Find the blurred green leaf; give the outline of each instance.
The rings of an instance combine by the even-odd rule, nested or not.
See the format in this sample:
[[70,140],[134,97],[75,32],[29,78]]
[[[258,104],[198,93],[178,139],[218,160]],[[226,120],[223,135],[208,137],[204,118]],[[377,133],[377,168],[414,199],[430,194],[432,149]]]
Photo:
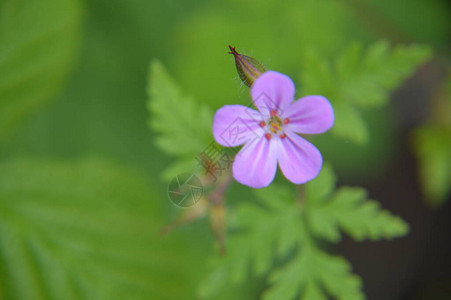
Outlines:
[[351,187],[342,187],[333,193],[335,186],[335,177],[331,167],[326,163],[319,176],[314,180],[306,184],[305,197],[307,204],[306,218],[308,227],[312,234],[318,237],[327,239],[332,242],[337,242],[341,239],[340,229],[358,241],[368,238],[372,240],[378,240],[382,238],[390,239],[396,237],[400,237],[407,234],[409,227],[401,218],[394,216],[389,212],[380,208],[378,202],[366,200],[367,196],[365,190],[361,188]]
[[[408,226],[401,218],[393,216],[387,211],[381,210],[377,202],[366,200],[366,192],[359,188],[343,187],[335,191],[335,176],[330,165],[324,164],[322,171],[318,177],[304,185],[305,190],[296,197],[290,189],[272,184],[269,188],[254,190],[258,199],[257,203],[246,202],[240,204],[229,220],[236,220],[231,227],[228,239],[226,256],[216,257],[212,260],[213,271],[201,284],[199,294],[204,298],[214,298],[220,291],[240,283],[247,282],[253,276],[261,277],[268,273],[271,286],[264,294],[263,299],[297,299],[301,294],[303,299],[327,299],[326,294],[341,299],[364,299],[359,277],[351,273],[351,265],[343,258],[329,255],[321,250],[316,243],[316,238],[323,238],[332,242],[338,242],[341,236],[340,229],[358,241],[367,238],[374,240],[404,236],[408,230]],[[274,266],[282,261],[287,263],[273,272]]]
[[[340,176],[340,180],[343,182],[351,181],[356,182],[363,180],[367,181],[383,177],[386,172],[392,167],[393,153],[399,142],[399,135],[398,130],[396,130],[399,119],[394,105],[389,105],[378,109],[360,112],[355,108],[345,104],[343,108],[352,110],[362,123],[362,127],[355,126],[345,129],[349,120],[334,125],[339,127],[341,123],[342,130],[347,130],[354,133],[364,130],[368,139],[367,143],[363,144],[357,144],[343,138],[336,134],[328,133],[311,137],[311,141],[321,152],[323,156],[329,163],[333,165],[334,169]],[[343,114],[341,111],[342,105],[336,104],[334,108],[335,117],[338,118]]]
[[165,168],[161,174],[162,179],[169,182],[171,180],[178,174],[180,174],[188,172],[193,172],[198,169],[197,168],[196,163],[197,162],[195,158],[190,156],[189,157],[177,159],[175,161]]
[[419,161],[419,179],[426,199],[432,207],[437,207],[441,205],[448,199],[451,194],[451,97],[451,67],[447,76],[439,88],[434,98],[429,102],[432,107],[432,118],[428,123],[417,128],[413,133],[413,147],[416,155]]
[[413,73],[416,68],[427,60],[431,56],[430,49],[425,46],[414,45],[408,46],[399,45],[390,50],[389,42],[381,41],[370,46],[364,55],[358,46],[351,46],[336,61],[337,78],[340,84],[340,97],[343,99],[360,108],[373,108],[385,105],[388,101],[389,93]]
[[[180,169],[180,167],[188,167],[192,161],[192,168],[184,171],[191,171],[194,167],[196,163],[196,156],[210,144],[213,142],[211,130],[213,114],[209,107],[195,103],[191,98],[184,96],[168,74],[160,62],[156,61],[150,65],[150,75],[148,85],[148,108],[151,114],[149,122],[150,128],[158,134],[155,140],[158,147],[162,150],[169,154],[179,156],[180,160],[170,167],[171,171]],[[165,171],[165,177],[168,178],[168,171]]]
[[337,192],[328,202],[310,207],[308,218],[309,227],[314,235],[336,242],[340,240],[340,229],[347,233],[354,239],[359,241],[368,238],[372,240],[378,240],[382,238],[389,239],[406,235],[409,227],[401,218],[394,216],[389,212],[380,208],[378,202],[366,200],[366,191],[360,188],[342,187]]
[[[313,245],[307,243],[287,265],[272,273],[269,280],[272,285],[263,295],[263,300],[285,300],[298,299],[299,294],[302,294],[301,299],[306,300],[322,300],[328,299],[326,295],[330,295],[339,300],[355,300],[366,299],[361,289],[362,283],[360,277],[351,273],[351,266],[347,260],[341,257],[329,255]],[[327,294],[322,291],[323,288]]]
[[355,1],[348,1],[354,4],[353,9],[355,13],[359,17],[361,26],[366,27],[372,31],[377,32],[381,36],[391,36],[395,39],[411,40],[415,40],[433,45],[436,48],[441,47],[445,48],[447,39],[451,28],[451,14],[448,1],[438,0],[425,1],[419,0],[410,0],[409,2],[385,0],[357,0]]
[[420,172],[420,180],[425,194],[430,205],[436,207],[442,204],[450,196],[451,190],[451,130],[445,126],[431,124],[417,129],[414,133],[414,149],[419,160]]
[[78,50],[79,35],[81,27],[81,3],[77,0],[23,0],[19,1],[5,0],[0,3],[0,139],[4,138],[15,125],[40,106],[45,103],[60,90],[72,66]]
[[335,175],[330,164],[326,163],[322,166],[320,174],[313,180],[312,180],[305,185],[305,201],[307,201],[308,205],[312,202],[316,203],[320,203],[331,197],[335,191],[336,179]]
[[193,254],[195,247],[185,248],[187,240],[163,238],[156,233],[161,225],[162,206],[143,178],[133,171],[102,160],[90,159],[74,163],[52,160],[18,159],[0,164],[0,287],[0,298],[5,299],[193,299],[192,288],[197,268]]
[[227,285],[241,283],[249,277],[250,266],[254,275],[261,276],[269,271],[276,257],[283,256],[301,242],[304,235],[299,209],[296,209],[296,205],[292,200],[294,196],[289,190],[283,187],[273,185],[267,188],[256,191],[258,197],[261,201],[261,206],[244,203],[240,205],[233,218],[239,221],[230,229],[238,231],[227,238],[227,255],[215,258],[212,263],[214,271],[201,283],[199,294],[204,298],[212,298]]
[[355,44],[350,46],[338,56],[332,68],[317,51],[307,51],[303,59],[303,67],[301,75],[301,86],[304,95],[311,94],[320,94],[326,96],[331,102],[335,111],[335,124],[331,131],[339,136],[361,144],[368,143],[368,130],[364,121],[360,115],[359,110],[380,107],[387,104],[390,92],[400,85],[407,77],[411,76],[415,69],[431,56],[429,47],[419,45],[403,46],[396,46],[390,49],[388,42],[382,41],[373,44],[363,53],[361,45]]
[[340,137],[345,137],[343,138],[349,139],[361,145],[366,144],[369,140],[369,132],[368,127],[365,121],[359,111],[354,107],[345,103],[338,103],[334,105],[333,104],[335,121],[332,131],[335,134]]

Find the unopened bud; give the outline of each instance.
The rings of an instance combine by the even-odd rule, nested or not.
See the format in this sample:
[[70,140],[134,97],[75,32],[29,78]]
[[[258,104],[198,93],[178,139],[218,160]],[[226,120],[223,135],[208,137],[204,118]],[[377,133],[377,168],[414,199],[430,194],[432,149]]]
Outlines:
[[238,53],[235,49],[236,48],[229,45],[230,52],[228,53],[234,55],[235,59],[236,68],[241,80],[249,87],[250,87],[257,78],[267,70],[264,67],[259,61],[254,58],[244,55]]

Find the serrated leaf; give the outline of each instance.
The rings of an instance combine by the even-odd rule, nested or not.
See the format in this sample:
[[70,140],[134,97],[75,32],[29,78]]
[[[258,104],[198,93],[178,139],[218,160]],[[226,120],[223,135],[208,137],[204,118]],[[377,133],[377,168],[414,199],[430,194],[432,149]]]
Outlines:
[[332,132],[339,136],[343,138],[354,142],[358,144],[365,144],[368,142],[369,136],[367,125],[360,114],[357,109],[345,103],[339,103],[334,106],[334,110],[335,120],[341,120],[335,123],[332,129]]
[[337,74],[336,74],[338,78],[352,78],[355,74],[360,66],[363,49],[362,45],[358,43],[354,43],[344,50],[340,57],[336,60],[335,66]]
[[335,189],[336,177],[334,173],[330,164],[325,163],[322,167],[319,175],[313,180],[308,182],[308,184],[304,185],[305,191],[304,196],[309,205],[312,202],[318,202],[325,201],[328,197],[332,195]]
[[181,158],[172,163],[167,167],[164,170],[161,175],[163,180],[168,181],[168,182],[173,179],[173,178],[179,174],[186,173],[196,173],[200,166],[199,164],[194,157],[187,157],[185,158]]
[[289,189],[285,187],[276,185],[271,185],[270,187],[258,189],[254,189],[253,191],[262,204],[269,208],[273,208],[277,210],[283,209],[288,204],[292,203],[294,198],[294,193]]
[[187,242],[174,239],[164,239],[158,235],[160,209],[153,193],[142,176],[126,168],[99,159],[89,159],[75,163],[53,160],[18,159],[0,164],[0,287],[0,298],[7,299],[192,299],[191,289],[194,266],[191,262],[190,249],[183,249]]
[[315,51],[307,51],[303,58],[303,65],[300,78],[303,94],[318,94],[326,96],[331,102],[335,113],[335,122],[332,132],[338,136],[363,144],[368,141],[368,130],[364,121],[360,115],[360,110],[380,107],[387,104],[391,92],[413,73],[416,68],[427,60],[431,56],[430,49],[425,46],[416,45],[406,46],[396,46],[391,49],[387,42],[383,41],[372,44],[364,53],[360,44],[353,44],[343,51],[335,60],[333,66],[328,65],[328,61]]
[[287,300],[296,299],[301,295],[301,299],[326,299],[320,288],[321,286],[330,295],[337,299],[347,299],[358,300],[366,298],[361,290],[362,283],[359,277],[351,273],[351,266],[344,258],[336,256],[332,256],[309,244],[298,250],[296,257],[286,265],[272,273],[269,280],[271,284],[270,288],[266,290],[263,296],[263,300]]
[[202,295],[211,299],[222,289],[233,284],[242,283],[253,275],[260,276],[269,272],[277,259],[288,259],[288,263],[270,274],[268,279],[272,285],[263,295],[263,299],[313,299],[324,300],[329,295],[339,299],[363,299],[364,295],[361,289],[362,284],[359,277],[351,273],[351,266],[344,258],[328,255],[318,248],[315,241],[317,237],[336,242],[341,238],[340,229],[359,241],[365,238],[374,240],[401,236],[407,234],[408,225],[398,217],[392,215],[387,211],[381,210],[377,202],[366,200],[366,193],[365,189],[344,187],[335,192],[335,176],[330,165],[325,163],[319,176],[305,185],[304,193],[300,193],[300,200],[289,189],[273,185],[267,188],[254,190],[260,201],[256,203],[249,202],[241,203],[237,209],[236,224],[228,238],[227,255],[216,260],[215,269],[201,286]]
[[366,193],[364,189],[358,188],[342,187],[337,192],[329,201],[321,203],[314,203],[309,209],[308,220],[312,233],[319,237],[327,239],[334,242],[338,241],[341,237],[339,229],[343,230],[353,238],[357,240],[362,240],[368,238],[372,240],[389,239],[406,235],[409,227],[401,218],[394,216],[389,212],[381,209],[377,202],[366,200]]
[[226,265],[222,264],[221,266],[215,268],[215,269],[202,283],[199,287],[198,292],[199,297],[202,299],[208,298],[218,293],[218,290],[223,290],[228,282],[228,271]]
[[[379,107],[388,103],[389,94],[392,90],[401,84],[405,79],[411,75],[416,68],[427,60],[430,56],[430,51],[428,47],[416,45],[406,46],[399,45],[391,49],[387,41],[381,41],[370,46],[364,56],[360,58],[361,62],[352,74],[347,74],[347,76],[338,76],[342,91],[342,98],[346,100],[360,108],[368,108]],[[336,64],[344,63],[341,61],[346,56],[341,56]]]
[[300,76],[300,86],[303,95],[331,95],[335,94],[335,87],[334,85],[332,71],[329,64],[328,64],[327,60],[323,59],[318,52],[308,49],[304,54],[302,61],[303,61],[302,70]]
[[320,251],[315,251],[316,267],[318,268],[319,278],[328,294],[335,296],[338,299],[360,300],[366,298],[361,290],[362,286],[362,282],[359,276],[351,273],[352,268],[349,262],[341,256],[333,256]]
[[81,19],[81,3],[77,0],[25,0],[17,1],[7,0],[0,3],[0,121],[0,140],[6,137],[9,133],[20,121],[46,102],[61,89],[64,82],[77,54]]
[[206,147],[212,142],[211,128],[213,115],[210,109],[206,106],[197,104],[190,98],[183,95],[179,88],[168,74],[160,62],[154,61],[150,67],[150,73],[148,84],[148,108],[151,114],[149,122],[150,128],[158,134],[155,139],[157,146],[168,154],[182,156],[190,156],[194,158]]
[[[215,259],[214,270],[201,285],[200,294],[208,298],[214,296],[227,284],[238,284],[242,282],[252,274],[260,276],[268,272],[277,257],[281,257],[301,243],[305,234],[302,223],[299,208],[293,200],[293,194],[286,188],[273,185],[263,190],[255,190],[261,202],[261,206],[249,204],[242,204],[238,209],[236,218],[240,221],[236,228],[238,232],[228,237],[227,250],[227,256]],[[224,281],[214,287],[210,285],[220,276]],[[204,287],[209,284],[208,288]]]
[[302,300],[327,300],[327,298],[322,291],[318,284],[313,281],[309,281],[306,285],[305,291],[302,297]]

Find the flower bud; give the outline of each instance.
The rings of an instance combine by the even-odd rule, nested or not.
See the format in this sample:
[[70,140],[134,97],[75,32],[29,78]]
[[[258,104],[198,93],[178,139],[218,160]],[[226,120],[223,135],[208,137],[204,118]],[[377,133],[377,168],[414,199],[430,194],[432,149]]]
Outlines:
[[266,71],[266,70],[262,64],[254,58],[244,55],[238,53],[235,49],[236,48],[229,45],[230,52],[228,53],[234,55],[235,59],[236,68],[241,80],[249,87],[250,87],[257,78]]

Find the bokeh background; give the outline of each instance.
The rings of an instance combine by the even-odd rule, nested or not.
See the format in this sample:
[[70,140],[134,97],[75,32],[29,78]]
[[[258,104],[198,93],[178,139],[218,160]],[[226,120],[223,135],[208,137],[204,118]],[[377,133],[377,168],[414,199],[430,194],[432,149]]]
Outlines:
[[[364,146],[329,136],[317,142],[323,156],[333,164],[340,184],[364,186],[384,207],[405,219],[412,226],[408,236],[394,241],[357,243],[345,237],[333,251],[350,259],[354,272],[362,276],[367,299],[449,299],[451,295],[451,205],[449,199],[450,158],[451,40],[451,5],[445,0],[420,1],[359,0],[247,1],[41,0],[0,0],[0,299],[196,299],[196,290],[206,271],[206,258],[216,250],[207,220],[200,220],[161,237],[158,231],[178,213],[169,201],[166,192],[168,182],[162,179],[161,172],[174,159],[154,145],[155,132],[149,129],[146,88],[150,61],[160,60],[185,94],[215,110],[224,104],[249,103],[248,91],[237,78],[233,57],[227,53],[229,44],[265,63],[267,67],[289,75],[297,82],[302,67],[300,57],[309,48],[331,59],[353,42],[365,45],[384,39],[395,45],[417,43],[429,46],[434,56],[392,93],[389,105],[364,112],[371,138]],[[244,285],[232,288],[223,295],[224,299],[256,299],[265,285],[261,280],[250,280]],[[424,176],[442,181],[438,194],[424,193]],[[420,148],[429,154],[442,171],[424,170],[431,162],[418,155]],[[246,192],[235,182],[231,192],[236,198]],[[418,128],[423,128],[424,138],[419,138]]]

